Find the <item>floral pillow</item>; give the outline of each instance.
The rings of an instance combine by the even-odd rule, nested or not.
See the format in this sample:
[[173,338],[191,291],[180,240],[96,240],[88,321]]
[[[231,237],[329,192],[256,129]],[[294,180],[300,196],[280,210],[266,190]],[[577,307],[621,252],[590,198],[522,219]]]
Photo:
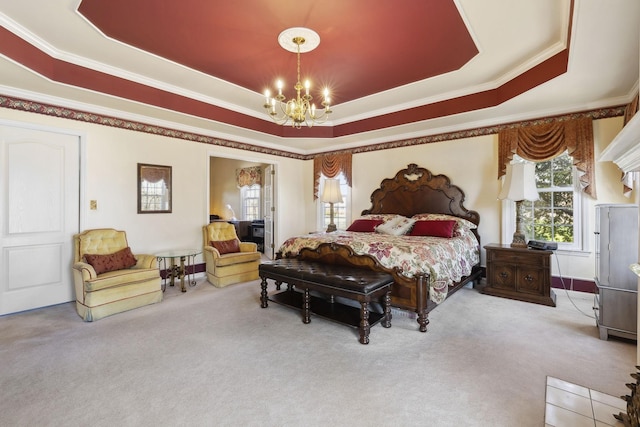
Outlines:
[[377,226],[375,230],[379,233],[383,234],[387,234],[397,236],[403,235],[407,233],[412,227],[416,220],[407,218],[402,216],[398,216]]
[[132,267],[136,265],[137,261],[132,253],[130,248],[128,247],[111,254],[85,254],[84,257],[87,263],[90,264],[98,275],[106,272],[120,270]]

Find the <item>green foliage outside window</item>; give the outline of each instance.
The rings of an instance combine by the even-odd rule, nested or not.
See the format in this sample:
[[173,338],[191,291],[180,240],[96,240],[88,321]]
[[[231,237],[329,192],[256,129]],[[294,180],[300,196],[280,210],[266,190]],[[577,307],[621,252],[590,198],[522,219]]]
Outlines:
[[566,153],[548,161],[536,163],[536,181],[540,199],[533,202],[527,201],[523,202],[523,215],[526,235],[533,239],[538,240],[573,243],[574,239],[574,200],[572,158]]

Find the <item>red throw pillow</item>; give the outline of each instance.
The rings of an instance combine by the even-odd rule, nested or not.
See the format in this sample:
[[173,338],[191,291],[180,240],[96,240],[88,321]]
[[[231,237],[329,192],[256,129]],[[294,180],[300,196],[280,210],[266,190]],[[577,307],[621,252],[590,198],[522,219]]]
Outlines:
[[348,227],[346,231],[359,232],[375,232],[375,227],[376,227],[384,222],[383,220],[365,219],[357,219]]
[[94,269],[98,275],[109,271],[121,270],[132,267],[136,265],[137,261],[132,253],[130,248],[128,247],[111,254],[85,254],[84,257],[87,263],[93,266]]
[[218,250],[218,252],[221,254],[240,252],[239,240],[235,239],[223,241],[210,241],[211,246]]
[[430,221],[417,221],[414,225],[410,233],[411,236],[427,236],[451,238],[453,234],[456,223],[454,220],[434,220]]

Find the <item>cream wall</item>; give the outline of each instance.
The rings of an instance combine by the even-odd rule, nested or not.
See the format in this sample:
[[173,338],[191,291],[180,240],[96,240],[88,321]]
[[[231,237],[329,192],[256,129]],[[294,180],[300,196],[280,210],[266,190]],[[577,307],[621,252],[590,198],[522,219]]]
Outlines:
[[[305,198],[302,180],[303,161],[266,155],[127,130],[0,108],[0,119],[17,125],[53,128],[80,135],[83,141],[81,185],[80,230],[107,227],[125,230],[131,247],[137,252],[154,253],[170,249],[187,248],[200,248],[202,244],[201,228],[209,220],[209,158],[217,156],[244,159],[252,162],[275,164],[279,186],[276,196],[276,208],[294,206],[293,214],[286,214],[278,217],[275,225],[277,242],[304,229],[305,212],[299,201]],[[173,193],[172,214],[137,214],[137,162],[172,166]],[[89,210],[89,200],[97,200],[98,210]],[[203,262],[199,257],[195,262]]]
[[[314,231],[316,227],[316,203],[313,199],[313,161],[303,161],[222,147],[12,110],[0,109],[0,119],[73,131],[83,136],[84,142],[82,188],[81,229],[109,227],[127,230],[130,245],[137,251],[154,252],[176,248],[201,247],[201,226],[208,222],[210,181],[209,176],[209,157],[227,157],[242,162],[273,164],[276,170],[275,219],[275,239],[277,248],[288,236]],[[500,186],[497,176],[497,134],[353,155],[352,218],[357,217],[361,211],[370,207],[370,196],[384,178],[390,178],[410,163],[429,169],[435,174],[445,174],[466,193],[465,207],[481,213],[480,233],[482,245],[500,241],[502,208],[497,196]],[[596,203],[628,203],[634,200],[621,196],[620,174],[615,164],[596,162],[598,200],[587,200],[588,252],[580,254],[557,253],[562,276],[591,280],[594,274],[593,241],[593,209]],[[137,214],[137,162],[173,166],[173,212],[169,214]],[[594,121],[595,159],[622,127],[622,117]],[[89,210],[89,200],[98,200],[98,210]],[[559,273],[554,259],[554,275]]]
[[[464,204],[468,209],[479,211],[481,219],[479,229],[482,245],[493,243],[510,243],[510,241],[501,242],[502,222],[502,202],[496,198],[502,183],[497,179],[498,135],[489,135],[402,148],[353,155],[352,210],[352,219],[356,218],[361,211],[370,207],[370,195],[380,184],[383,179],[393,177],[395,173],[413,163],[428,169],[434,174],[443,174],[448,176],[453,184],[462,188],[466,196]],[[632,203],[635,197],[627,198],[623,196],[619,169],[611,162],[597,162],[600,154],[622,128],[623,118],[618,117],[594,121],[594,143],[597,201],[586,196],[584,218],[587,226],[585,236],[587,243],[585,252],[573,253],[558,251],[552,262],[553,275],[593,281],[595,269],[595,260],[593,250],[594,212],[596,203]],[[314,229],[316,211],[312,205],[306,209],[310,216],[307,220],[307,229]],[[482,264],[485,265],[485,254],[482,250]],[[310,177],[307,185],[312,189],[312,181]],[[312,161],[308,172],[312,175]]]

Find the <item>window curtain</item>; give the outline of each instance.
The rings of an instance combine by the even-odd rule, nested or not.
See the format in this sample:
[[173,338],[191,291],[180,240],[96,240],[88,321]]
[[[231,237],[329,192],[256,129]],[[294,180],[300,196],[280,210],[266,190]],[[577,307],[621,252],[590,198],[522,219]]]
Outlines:
[[[622,172],[621,175],[621,179],[623,186],[623,193],[626,197],[630,197],[633,189],[634,180],[638,177],[638,172],[630,172],[626,173]],[[624,118],[624,122],[623,126],[626,126],[627,124],[633,117],[639,109],[639,96],[637,93],[635,97],[632,101],[625,109]]]
[[170,184],[171,172],[170,168],[164,166],[160,167],[157,167],[145,165],[145,166],[141,168],[141,180],[143,180],[154,184],[159,182],[163,180],[166,188]]
[[499,164],[498,179],[506,174],[506,165],[512,161],[514,154],[531,161],[538,162],[549,160],[561,154],[566,150],[573,159],[574,165],[580,173],[579,180],[582,191],[596,199],[594,156],[593,127],[591,118],[587,117],[565,121],[560,121],[506,129],[499,132]]
[[236,169],[236,177],[237,187],[241,188],[245,186],[257,185],[261,185],[262,174],[262,170],[260,166]]
[[314,157],[314,201],[318,198],[319,185],[321,176],[324,175],[329,178],[334,178],[342,172],[345,177],[348,186],[351,187],[352,179],[352,153],[344,153],[340,154],[327,154]]

